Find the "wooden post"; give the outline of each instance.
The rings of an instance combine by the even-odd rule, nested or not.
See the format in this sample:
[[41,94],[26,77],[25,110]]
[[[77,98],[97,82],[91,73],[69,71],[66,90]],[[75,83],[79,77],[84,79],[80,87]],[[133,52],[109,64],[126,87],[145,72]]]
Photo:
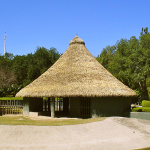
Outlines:
[[55,98],[52,98],[51,105],[51,118],[55,118]]

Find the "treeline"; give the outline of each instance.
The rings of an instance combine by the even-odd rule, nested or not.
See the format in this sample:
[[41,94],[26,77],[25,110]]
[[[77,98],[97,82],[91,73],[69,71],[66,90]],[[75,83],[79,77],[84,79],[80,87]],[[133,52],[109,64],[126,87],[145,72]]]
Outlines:
[[56,62],[61,55],[58,51],[54,48],[47,49],[43,47],[37,47],[37,48],[34,54],[30,53],[32,54],[22,55],[23,56],[18,55],[14,56],[14,55],[10,53],[6,53],[5,56],[1,56],[0,54],[0,97],[9,95],[13,95],[14,96],[20,89],[24,87],[30,83],[38,77],[43,73],[51,66]]
[[108,46],[102,50],[101,54],[96,58],[104,67],[116,77],[126,85],[132,89],[137,93],[139,100],[148,99],[149,99],[150,91],[150,32],[149,34],[148,29],[147,26],[144,30],[142,27],[142,30],[138,39],[134,36],[132,36],[129,40],[125,39],[122,39],[118,41],[115,45],[109,46]]

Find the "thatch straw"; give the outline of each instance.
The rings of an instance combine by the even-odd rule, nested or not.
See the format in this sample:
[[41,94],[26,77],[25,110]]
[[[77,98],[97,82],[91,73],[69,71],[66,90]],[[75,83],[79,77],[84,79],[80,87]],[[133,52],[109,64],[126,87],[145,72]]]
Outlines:
[[90,52],[86,49],[84,41],[82,40],[77,36],[76,37],[72,39],[67,50],[65,52],[57,61],[53,66],[52,66],[44,73],[30,84],[21,90],[16,94],[16,97],[75,97],[79,96],[84,97],[100,97],[123,96],[127,97],[136,96],[136,93],[121,82],[117,79],[110,73],[92,56]]

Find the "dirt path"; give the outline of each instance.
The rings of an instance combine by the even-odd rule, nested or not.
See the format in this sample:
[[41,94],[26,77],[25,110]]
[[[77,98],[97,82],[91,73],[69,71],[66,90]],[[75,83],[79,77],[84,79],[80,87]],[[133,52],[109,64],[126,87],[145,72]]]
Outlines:
[[29,149],[36,150],[75,150],[79,149],[86,150],[107,150],[105,149],[114,150],[127,150],[141,148],[146,147],[150,147],[150,121],[143,121],[135,119],[127,118],[115,117],[111,117],[103,121],[77,125],[55,126],[26,126],[20,125],[16,126],[0,125],[0,149],[5,150],[5,149],[26,150],[31,150]]

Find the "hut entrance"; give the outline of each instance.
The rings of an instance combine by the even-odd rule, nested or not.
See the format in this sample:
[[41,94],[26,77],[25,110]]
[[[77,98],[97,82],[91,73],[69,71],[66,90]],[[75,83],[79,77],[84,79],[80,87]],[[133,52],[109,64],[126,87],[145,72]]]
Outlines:
[[[55,98],[55,113],[56,117],[64,117],[69,116],[69,111],[70,107],[69,102],[69,98]],[[52,99],[50,98],[44,98],[43,101],[43,113],[41,114],[46,115],[50,115],[51,113],[51,107]]]
[[91,99],[89,98],[81,98],[80,101],[80,114],[81,118],[91,118]]

